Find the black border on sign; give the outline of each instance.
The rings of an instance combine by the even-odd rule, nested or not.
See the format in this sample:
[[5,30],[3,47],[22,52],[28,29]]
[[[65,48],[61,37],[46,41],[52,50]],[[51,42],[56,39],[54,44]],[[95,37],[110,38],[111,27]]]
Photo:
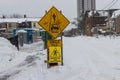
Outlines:
[[47,31],[44,27],[39,24],[40,21],[44,19],[44,18],[47,14],[48,13],[54,8],[55,9],[58,11],[59,11],[56,7],[52,6],[52,8],[50,8],[48,12],[39,20],[38,24],[46,31],[55,39],[59,36],[62,32],[70,23],[70,21],[61,13],[60,13],[68,22],[68,24],[66,24],[62,31],[55,37],[56,36],[51,35],[49,31]]

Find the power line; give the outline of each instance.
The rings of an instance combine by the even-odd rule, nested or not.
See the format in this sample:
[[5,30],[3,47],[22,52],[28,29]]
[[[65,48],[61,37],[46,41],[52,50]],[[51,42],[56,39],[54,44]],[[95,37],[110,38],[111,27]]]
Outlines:
[[107,8],[109,9],[113,6],[119,1],[117,0],[109,7]]
[[105,6],[102,10],[104,10],[105,9],[115,1],[117,0],[112,0],[110,3]]

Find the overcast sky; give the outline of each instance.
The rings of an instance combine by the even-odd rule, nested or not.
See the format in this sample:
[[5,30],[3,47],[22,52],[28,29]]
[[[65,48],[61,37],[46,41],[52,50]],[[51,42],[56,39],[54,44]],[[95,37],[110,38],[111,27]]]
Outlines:
[[[2,14],[6,15],[19,14],[23,15],[25,14],[30,17],[42,17],[44,15],[45,11],[45,10],[49,10],[52,6],[54,6],[59,10],[61,10],[64,15],[68,18],[75,18],[77,15],[77,0],[0,0],[0,15],[4,15]],[[96,0],[96,5],[97,9],[103,9],[108,3],[109,5],[109,2],[113,1],[111,0]],[[120,0],[118,0],[117,4],[116,4],[111,8],[120,8]]]

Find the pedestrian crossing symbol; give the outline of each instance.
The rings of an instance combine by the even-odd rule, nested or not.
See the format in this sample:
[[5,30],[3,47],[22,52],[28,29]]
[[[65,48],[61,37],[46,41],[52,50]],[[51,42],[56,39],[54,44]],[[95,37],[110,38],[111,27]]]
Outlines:
[[49,47],[49,63],[54,63],[61,62],[61,47]]
[[58,9],[53,6],[42,18],[38,21],[38,24],[48,32],[54,39],[57,38],[68,25],[70,22]]

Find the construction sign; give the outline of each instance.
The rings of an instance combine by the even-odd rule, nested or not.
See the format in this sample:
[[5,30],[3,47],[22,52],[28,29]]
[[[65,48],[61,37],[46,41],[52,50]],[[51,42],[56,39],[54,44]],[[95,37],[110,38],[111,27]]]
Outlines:
[[58,39],[60,40],[47,40],[47,45],[48,49],[50,47],[57,47],[55,46],[60,47],[62,47],[62,40]]
[[48,62],[51,63],[55,63],[62,62],[62,40],[49,40],[47,41],[48,55]]
[[62,32],[65,28],[66,26],[67,28],[67,26],[70,22],[61,12],[54,7],[53,7],[45,14],[47,15],[44,15],[42,19],[37,23],[46,30],[54,39],[58,37]]
[[48,62],[51,63],[55,63],[63,61],[61,59],[61,47],[49,47],[49,58]]

